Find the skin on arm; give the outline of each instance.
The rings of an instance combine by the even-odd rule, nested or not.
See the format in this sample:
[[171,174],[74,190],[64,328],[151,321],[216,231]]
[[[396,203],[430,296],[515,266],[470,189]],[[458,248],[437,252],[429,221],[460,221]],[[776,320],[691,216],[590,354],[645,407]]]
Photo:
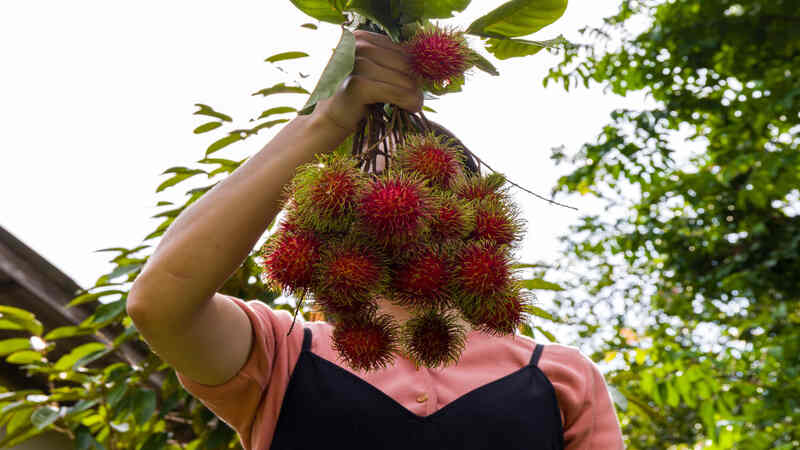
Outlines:
[[284,186],[290,181],[299,165],[312,161],[315,154],[332,151],[354,131],[371,103],[392,103],[412,112],[420,112],[423,98],[421,88],[409,75],[408,58],[399,46],[380,34],[359,30],[354,33],[356,38],[356,57],[354,70],[332,97],[318,103],[312,114],[294,118],[262,149],[178,216],[168,229],[132,286],[127,299],[127,311],[145,341],[163,360],[188,376],[204,384],[220,384],[236,374],[246,361],[252,345],[252,329],[247,315],[230,300],[216,292],[243,262],[280,209]]

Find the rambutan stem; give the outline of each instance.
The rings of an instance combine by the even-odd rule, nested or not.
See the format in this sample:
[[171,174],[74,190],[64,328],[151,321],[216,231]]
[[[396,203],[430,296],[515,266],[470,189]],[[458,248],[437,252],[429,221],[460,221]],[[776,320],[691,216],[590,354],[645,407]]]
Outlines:
[[[506,177],[506,181],[510,184],[536,197],[546,201],[553,204],[578,211],[578,209],[574,207],[556,202],[554,200],[548,199],[525,188],[507,178]],[[464,149],[482,165],[493,172],[498,173],[497,171],[492,168],[475,154],[467,149]]]
[[296,320],[297,314],[300,309],[301,309],[302,303],[305,297],[306,291],[304,290],[302,291],[301,292],[299,302],[294,312],[293,321],[287,333],[287,337],[288,336],[290,335]]

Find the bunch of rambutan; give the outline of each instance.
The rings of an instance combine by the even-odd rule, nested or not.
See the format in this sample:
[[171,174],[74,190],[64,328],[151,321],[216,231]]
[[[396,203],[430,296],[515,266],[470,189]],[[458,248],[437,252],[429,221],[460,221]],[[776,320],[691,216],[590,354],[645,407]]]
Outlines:
[[[527,318],[524,310],[529,298],[520,288],[513,272],[511,252],[522,236],[523,222],[510,198],[505,177],[495,173],[484,176],[466,169],[463,148],[450,138],[430,132],[407,133],[388,156],[384,170],[368,172],[360,168],[361,160],[355,156],[335,154],[320,156],[317,162],[301,166],[287,189],[284,220],[260,250],[263,281],[284,292],[313,300],[316,308],[335,325],[332,343],[345,362],[356,370],[371,370],[391,364],[395,352],[401,352],[419,366],[436,367],[458,362],[468,333],[459,323],[459,316],[474,329],[493,334],[512,334]],[[378,297],[413,310],[413,319],[398,325],[391,316],[378,314]]]

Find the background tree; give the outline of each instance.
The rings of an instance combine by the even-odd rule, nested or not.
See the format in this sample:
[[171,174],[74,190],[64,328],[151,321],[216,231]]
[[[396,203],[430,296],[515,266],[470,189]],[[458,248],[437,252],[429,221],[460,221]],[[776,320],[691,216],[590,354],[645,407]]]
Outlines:
[[[650,101],[640,109],[615,111],[595,142],[585,144],[571,161],[571,171],[560,179],[554,192],[591,195],[605,203],[604,213],[586,215],[562,237],[566,259],[553,270],[575,272],[570,289],[556,297],[562,316],[577,325],[581,336],[596,346],[595,358],[616,367],[606,378],[628,401],[620,399],[624,435],[632,449],[687,448],[703,442],[704,448],[785,449],[800,447],[800,262],[800,155],[798,151],[800,107],[800,2],[793,0],[748,1],[716,0],[622,0],[618,13],[604,20],[604,26],[580,30],[586,41],[564,52],[561,64],[544,80],[563,83],[564,89],[598,84],[617,95],[645,93]],[[563,149],[553,149],[556,163],[569,163]]]

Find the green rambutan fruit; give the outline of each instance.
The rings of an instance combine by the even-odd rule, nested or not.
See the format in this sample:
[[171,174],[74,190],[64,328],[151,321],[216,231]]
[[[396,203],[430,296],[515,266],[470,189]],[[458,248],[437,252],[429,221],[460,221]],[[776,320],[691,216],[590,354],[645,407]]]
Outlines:
[[358,207],[359,225],[375,240],[383,245],[401,245],[418,239],[425,230],[430,219],[433,203],[430,190],[418,176],[405,174],[395,171],[373,178],[368,184],[359,200]]
[[302,229],[292,222],[284,221],[279,228],[265,243],[261,250],[261,255],[263,259],[261,276],[262,282],[280,290],[292,292],[301,289],[310,287],[313,279],[314,265],[319,258],[320,238],[316,234],[309,230]]
[[389,315],[379,315],[370,313],[342,317],[334,328],[332,336],[332,347],[339,353],[339,358],[353,369],[367,371],[386,367],[395,361],[393,353],[398,351],[399,327]]
[[409,358],[416,363],[431,368],[457,363],[465,346],[467,332],[465,328],[457,323],[457,313],[439,313],[433,310],[427,310],[409,319],[401,329],[403,346]]
[[529,315],[525,312],[531,303],[530,293],[522,292],[517,286],[513,286],[492,297],[488,297],[479,302],[465,302],[459,305],[463,317],[476,329],[491,335],[504,335],[513,334],[521,325],[529,320]]
[[429,227],[431,236],[434,240],[443,241],[454,239],[459,239],[467,236],[474,229],[474,208],[465,201],[458,198],[450,192],[442,192],[436,194],[434,198],[434,204]]
[[507,246],[498,245],[490,241],[475,241],[467,244],[460,252],[456,260],[456,270],[454,274],[454,295],[461,301],[466,301],[470,303],[494,296],[509,288],[511,284],[511,275],[510,256]]
[[288,189],[291,198],[289,211],[298,223],[321,232],[335,231],[340,232],[347,231],[354,220],[356,205],[367,180],[367,175],[357,168],[354,158],[336,154],[318,155],[318,162],[303,165],[299,168]]
[[484,176],[459,176],[454,182],[452,190],[459,198],[467,201],[478,200],[509,201],[508,190],[505,177],[498,173],[491,173]]
[[394,268],[390,286],[391,299],[395,303],[402,306],[417,308],[439,309],[447,307],[451,296],[448,288],[453,263],[446,253],[430,247],[421,246],[415,249],[408,249],[403,262]]
[[420,79],[427,90],[436,93],[442,92],[449,85],[463,79],[465,71],[474,65],[474,57],[462,32],[453,27],[438,26],[429,22],[418,28],[408,40],[402,44],[409,56],[412,74]]
[[312,289],[316,298],[335,298],[339,308],[353,307],[357,304],[369,301],[374,295],[383,291],[389,280],[387,260],[384,255],[375,247],[370,245],[368,240],[362,236],[352,234],[342,238],[330,237],[321,249],[321,254],[318,262],[315,266],[315,274],[312,284]]
[[475,226],[469,237],[476,240],[486,240],[494,242],[501,245],[510,245],[520,240],[522,236],[523,223],[519,216],[519,212],[517,207],[513,203],[488,200],[483,200],[476,203],[474,221],[475,219]]
[[432,131],[424,134],[411,133],[405,136],[405,141],[396,152],[398,167],[407,172],[415,172],[419,174],[433,186],[442,189],[448,189],[453,179],[463,171],[463,156],[457,149],[457,145],[452,138],[436,135]]

